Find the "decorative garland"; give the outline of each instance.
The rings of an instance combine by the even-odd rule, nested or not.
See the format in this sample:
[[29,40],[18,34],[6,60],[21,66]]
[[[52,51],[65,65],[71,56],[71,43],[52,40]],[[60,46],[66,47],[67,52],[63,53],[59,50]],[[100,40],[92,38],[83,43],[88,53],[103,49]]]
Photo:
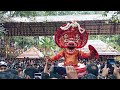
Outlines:
[[63,30],[67,30],[71,27],[78,27],[79,32],[83,34],[85,31],[85,29],[81,28],[79,24],[80,23],[75,22],[77,21],[72,21],[72,23],[67,23],[67,25],[63,27],[61,26],[60,28]]

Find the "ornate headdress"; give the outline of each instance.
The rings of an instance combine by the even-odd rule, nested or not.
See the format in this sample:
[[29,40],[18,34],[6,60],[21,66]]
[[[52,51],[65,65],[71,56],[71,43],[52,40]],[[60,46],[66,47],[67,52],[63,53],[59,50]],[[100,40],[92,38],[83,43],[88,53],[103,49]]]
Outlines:
[[63,42],[64,42],[64,40],[63,36],[66,34],[68,37],[69,38],[76,38],[77,39],[78,37],[77,44],[76,48],[81,48],[85,46],[88,40],[88,34],[86,30],[80,27],[79,23],[78,23],[75,21],[62,25],[60,28],[58,28],[55,34],[55,41],[58,46],[62,48],[66,48]]

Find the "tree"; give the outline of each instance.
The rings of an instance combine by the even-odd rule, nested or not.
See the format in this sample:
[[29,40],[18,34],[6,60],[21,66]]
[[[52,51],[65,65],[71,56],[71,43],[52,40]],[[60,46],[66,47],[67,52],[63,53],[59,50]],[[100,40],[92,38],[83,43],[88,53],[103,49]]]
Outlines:
[[28,48],[34,45],[35,45],[35,39],[34,41],[33,37],[22,37],[18,36],[20,37],[15,37],[14,39],[16,48],[21,48],[22,49],[26,47],[28,47]]
[[[120,22],[120,18],[119,14],[120,16],[120,11],[111,11],[113,12],[110,20],[113,22],[117,23]],[[106,16],[111,12],[109,11],[104,11],[102,15],[105,16]]]
[[86,14],[101,14],[104,12],[102,11],[0,11],[0,16],[8,15],[6,16],[11,17],[28,17],[33,16],[31,17],[39,16],[43,16],[56,15],[73,15]]
[[41,44],[40,44],[44,49],[44,53],[45,55],[49,53],[51,54],[50,51],[51,50],[55,48],[55,44],[52,36],[46,37],[45,35],[40,41]]
[[116,36],[114,39],[116,43],[120,46],[120,35],[118,35],[116,39]]

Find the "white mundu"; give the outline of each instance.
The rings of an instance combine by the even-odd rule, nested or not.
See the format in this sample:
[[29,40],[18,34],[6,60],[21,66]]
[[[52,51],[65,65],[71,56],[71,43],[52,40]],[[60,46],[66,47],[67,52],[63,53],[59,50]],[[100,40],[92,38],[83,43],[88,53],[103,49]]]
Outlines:
[[[84,64],[78,63],[78,67],[81,68],[85,68],[87,66]],[[59,68],[60,67],[64,67],[64,63],[58,63]]]

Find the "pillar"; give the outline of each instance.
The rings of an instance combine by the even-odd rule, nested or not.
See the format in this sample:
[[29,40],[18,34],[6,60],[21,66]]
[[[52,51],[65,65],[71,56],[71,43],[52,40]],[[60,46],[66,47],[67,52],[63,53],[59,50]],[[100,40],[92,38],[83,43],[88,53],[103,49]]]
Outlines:
[[8,55],[8,48],[9,44],[8,39],[9,37],[5,35],[5,56],[7,59]]

